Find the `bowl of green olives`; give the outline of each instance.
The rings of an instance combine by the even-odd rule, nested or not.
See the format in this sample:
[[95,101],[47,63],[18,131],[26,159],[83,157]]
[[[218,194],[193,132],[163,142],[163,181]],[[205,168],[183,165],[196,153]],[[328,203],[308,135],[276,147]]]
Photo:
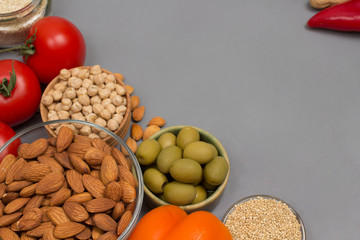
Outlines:
[[191,126],[173,126],[161,130],[139,144],[135,154],[142,168],[144,183],[145,200],[151,207],[155,207],[168,204],[176,205],[188,212],[203,210],[211,210],[220,199],[228,181],[230,170],[229,160],[226,152],[223,146],[213,135],[206,131],[197,127]]

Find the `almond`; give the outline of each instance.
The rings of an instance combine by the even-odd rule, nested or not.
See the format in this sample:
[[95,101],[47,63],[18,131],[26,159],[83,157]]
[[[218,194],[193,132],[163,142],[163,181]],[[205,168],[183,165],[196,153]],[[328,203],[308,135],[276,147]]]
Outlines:
[[135,108],[132,112],[132,117],[133,121],[137,122],[141,121],[143,117],[145,112],[145,107],[143,106],[142,106]]
[[89,214],[88,213],[84,207],[78,203],[69,201],[68,201],[64,203],[63,207],[64,211],[71,221],[77,222],[81,222],[84,221],[89,218]]
[[121,189],[120,184],[114,181],[110,182],[105,186],[105,194],[104,192],[105,197],[114,200],[115,202],[119,202],[121,199]]
[[121,235],[122,233],[126,228],[129,224],[132,218],[132,213],[130,211],[126,211],[121,217],[119,222],[118,222],[116,231],[118,235]]
[[45,164],[35,164],[33,165],[28,167],[23,173],[23,178],[29,181],[37,182],[39,181],[45,176],[51,172],[51,168],[49,165]]
[[0,163],[0,182],[4,182],[6,178],[6,176],[8,172],[12,166],[16,161],[16,157],[15,156],[11,154],[7,154],[2,160]]
[[55,160],[62,166],[68,169],[73,169],[73,167],[70,162],[69,155],[67,152],[64,151],[60,153],[55,153],[54,156]]
[[41,138],[37,140],[36,140],[28,145],[25,152],[24,153],[23,158],[28,159],[32,159],[37,157],[41,155],[45,152],[49,145],[49,143],[46,138]]
[[85,160],[88,164],[93,166],[94,165],[101,165],[101,163],[104,157],[105,157],[105,153],[100,149],[95,147],[91,147],[85,154]]
[[100,179],[99,179],[88,174],[84,174],[83,177],[83,182],[84,186],[86,189],[93,197],[98,198],[102,198],[104,195],[105,186]]
[[90,173],[90,175],[95,177],[99,179],[101,179],[101,175],[100,170],[92,170]]
[[134,95],[133,94],[130,98],[130,110],[132,111],[139,106],[140,102],[140,98],[138,96]]
[[122,83],[124,79],[124,76],[120,73],[114,73],[115,76],[118,82]]
[[54,236],[57,238],[61,238],[61,239],[65,238],[69,238],[74,236],[78,234],[84,230],[85,229],[85,225],[79,223],[73,222],[65,222],[67,223],[62,223],[56,226],[54,230]]
[[30,185],[34,183],[33,182],[27,181],[23,180],[25,181],[15,181],[11,183],[8,186],[7,184],[6,191],[9,192],[16,192],[21,190],[25,187],[26,187]]
[[110,155],[111,153],[111,147],[103,140],[99,138],[93,138],[91,141],[92,146],[101,150],[106,154],[104,155]]
[[22,213],[21,212],[17,212],[15,213],[14,213],[6,215],[0,217],[0,227],[3,227],[8,226],[19,219],[22,215]]
[[13,213],[17,211],[23,207],[29,202],[30,198],[18,198],[12,201],[8,204],[5,206],[4,210],[3,210],[5,214],[9,214]]
[[134,201],[132,202],[127,204],[125,208],[125,211],[129,211],[133,213],[135,209],[136,205],[136,201]]
[[57,151],[56,152],[56,147],[54,147],[50,145],[49,145],[45,152],[42,154],[42,156],[53,157],[54,155]]
[[18,198],[19,197],[19,193],[15,192],[7,192],[9,193],[5,193],[2,197],[1,201],[6,205],[12,201]]
[[47,210],[47,215],[50,220],[54,225],[58,225],[62,223],[70,222],[70,220],[64,211],[64,209],[60,207],[49,207]]
[[97,239],[99,240],[117,240],[118,236],[119,235],[114,234],[116,233],[111,231],[109,232],[107,232],[102,235]]
[[92,233],[92,238],[93,240],[97,240],[103,235],[104,231],[99,228],[95,226],[94,228],[93,226]]
[[112,218],[117,221],[119,220],[121,216],[125,211],[125,206],[123,202],[122,201],[118,201],[120,202],[117,202],[112,212]]
[[50,220],[47,215],[47,211],[49,207],[45,206],[47,207],[41,207],[40,210],[41,210],[43,214],[42,215],[42,222],[49,222]]
[[27,148],[30,144],[28,143],[24,143],[20,144],[19,148],[18,146],[17,153],[19,158],[23,158],[24,154],[25,153]]
[[4,211],[5,206],[1,200],[0,201],[0,217],[4,215],[3,209]]
[[127,182],[123,181],[119,181],[120,187],[121,185],[122,195],[122,201],[125,203],[129,203],[133,202],[136,198],[136,189]]
[[32,210],[24,214],[16,223],[16,227],[21,231],[25,231],[30,230],[34,228],[39,226],[41,223],[42,215],[42,211],[38,208],[33,208]]
[[7,172],[5,183],[8,184],[9,184],[14,181],[15,177],[16,174],[18,170],[22,168],[23,165],[27,163],[23,158],[20,158],[9,168],[8,173]]
[[69,154],[72,153],[77,155],[82,159],[84,159],[85,155],[85,154],[88,150],[88,149],[92,147],[91,143],[87,141],[79,141],[71,143],[67,150],[67,151]]
[[45,177],[40,180],[36,188],[36,193],[39,194],[46,194],[54,192],[58,190],[63,186],[65,179],[62,173],[57,172],[54,172],[47,174]]
[[41,205],[45,197],[44,195],[36,195],[32,197],[26,205],[23,211],[24,215],[25,214],[30,211],[34,208],[39,208]]
[[111,209],[115,206],[116,202],[114,200],[107,198],[100,198],[98,199],[93,199],[85,203],[84,203],[86,210],[90,213],[98,213],[105,212]]
[[111,231],[115,232],[116,230],[117,224],[114,219],[113,219],[108,215],[104,213],[98,213],[93,216],[93,219],[95,226],[105,231]]
[[36,238],[29,236],[28,236],[24,231],[21,235],[20,239],[23,240],[36,240]]
[[66,200],[69,201],[80,203],[83,203],[88,201],[94,198],[92,196],[91,194],[87,192],[82,192],[84,193],[80,193],[72,195],[71,197]]
[[[137,149],[137,144],[135,140],[130,137],[128,137],[125,142],[128,147],[132,153],[135,153]],[[129,156],[129,154],[127,150],[122,146],[121,145],[122,152],[125,156]]]
[[54,228],[48,228],[50,229],[46,229],[43,234],[43,240],[57,240],[57,238],[55,238],[54,233]]
[[126,92],[130,95],[134,92],[134,88],[130,85],[125,85]]
[[128,163],[125,156],[118,148],[114,147],[112,147],[112,155],[116,161],[118,165],[120,165],[129,169],[129,171],[131,166]]
[[66,174],[66,179],[71,189],[76,193],[80,193],[84,192],[85,189],[82,180],[82,174],[80,173],[75,169],[69,169],[71,170],[67,170],[65,174]]
[[138,141],[142,139],[143,135],[143,130],[141,126],[135,123],[133,123],[131,127],[131,137],[136,141]]
[[71,190],[67,188],[60,188],[50,199],[50,206],[54,206],[63,204],[71,195]]
[[0,186],[0,200],[1,198],[4,194],[5,194],[6,190],[7,185],[6,187],[5,183],[1,183]]
[[50,222],[45,222],[43,223],[42,223],[37,227],[33,229],[26,232],[27,235],[33,237],[38,237],[38,238],[42,237],[45,231],[50,228],[53,228],[53,224]]
[[132,173],[125,167],[118,165],[119,175],[119,179],[122,181],[128,182],[129,184],[135,188],[136,186],[137,188],[137,181]]
[[11,229],[7,228],[0,228],[0,239],[7,240],[20,240],[19,236],[14,232]]
[[67,148],[68,147],[69,147],[73,140],[74,134],[73,130],[71,128],[64,126],[62,126],[59,131],[57,137],[56,144],[56,148],[57,152],[61,152]]
[[161,117],[158,116],[154,117],[149,121],[147,125],[149,126],[151,125],[155,125],[159,127],[163,127],[166,123],[164,119]]
[[110,182],[113,181],[117,181],[119,176],[117,164],[114,158],[110,155],[106,155],[103,160],[101,164],[100,175],[101,173],[101,179],[104,184],[105,185]]
[[78,142],[80,141],[87,142],[91,143],[91,138],[90,138],[86,136],[76,134],[74,137],[73,142]]
[[39,156],[37,159],[40,163],[49,165],[51,169],[51,171],[56,172],[64,172],[64,168],[59,164],[59,162],[54,159],[54,158],[42,155],[43,156]]
[[145,140],[149,138],[154,134],[159,131],[160,131],[160,127],[156,125],[151,125],[147,127],[144,131],[143,140]]
[[17,169],[16,174],[15,172],[14,180],[18,181],[19,180],[24,180],[23,174],[26,169],[30,166],[29,162],[25,161],[25,163]]
[[86,174],[90,173],[90,169],[88,165],[78,156],[80,155],[70,153],[69,156],[70,161],[74,168],[77,170],[82,174]]
[[92,235],[91,229],[88,227],[87,226],[84,230],[75,236],[76,239],[85,240],[90,239],[91,237],[91,233]]

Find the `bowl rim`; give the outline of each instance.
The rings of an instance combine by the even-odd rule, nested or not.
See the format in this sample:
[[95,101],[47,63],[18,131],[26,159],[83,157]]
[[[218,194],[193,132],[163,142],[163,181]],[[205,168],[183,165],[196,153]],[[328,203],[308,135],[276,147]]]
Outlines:
[[[126,91],[125,96],[127,102],[126,107],[126,111],[123,117],[123,121],[119,124],[119,128],[114,131],[115,134],[126,135],[127,132],[130,124],[131,120],[130,94]],[[62,80],[59,78],[60,74],[59,74],[55,77],[54,77],[52,81],[47,85],[42,94],[39,106],[40,112],[40,116],[42,121],[45,122],[49,121],[47,115],[48,111],[47,106],[42,103],[43,99],[46,95],[51,89],[54,89],[54,86]],[[114,74],[117,82],[119,84],[123,87],[125,87],[125,86],[124,82],[123,82],[117,78],[116,77],[115,73],[108,70],[100,66],[101,70],[106,73],[109,74]],[[68,69],[66,70],[71,71],[76,68],[81,69],[88,69],[90,70],[94,65],[92,66],[80,66]],[[47,126],[46,127],[52,136],[56,136],[56,135],[54,130]],[[111,137],[107,137],[103,139],[105,141],[111,145],[108,141]],[[120,131],[126,127],[126,131]]]
[[234,209],[237,205],[248,201],[253,199],[257,199],[259,197],[267,199],[272,199],[280,202],[286,204],[291,211],[295,216],[300,225],[300,229],[302,236],[302,240],[305,240],[306,238],[306,233],[305,226],[300,216],[296,210],[289,204],[283,200],[277,197],[271,196],[273,195],[261,194],[257,194],[248,196],[242,198],[231,205],[227,210],[224,215],[222,219],[222,221],[225,225],[227,219],[229,215]]
[[[216,147],[219,152],[219,156],[224,157],[228,165],[228,169],[227,174],[224,180],[210,196],[204,200],[200,202],[195,204],[191,204],[180,206],[179,207],[186,211],[190,212],[199,209],[203,208],[211,204],[216,199],[221,196],[227,185],[230,174],[230,162],[227,153],[225,149],[221,143],[214,135],[207,131],[201,128],[195,126],[189,125],[175,125],[177,126],[172,126],[164,128],[152,135],[149,139],[153,139],[157,140],[163,133],[170,132],[180,131],[183,127],[190,127],[194,128],[199,131],[200,135],[200,140],[202,135],[208,136],[213,139],[216,144],[215,148]],[[171,204],[164,201],[158,197],[149,190],[144,183],[144,191],[146,196],[150,198],[154,201],[156,205],[160,206],[161,205],[166,205]],[[220,156],[220,152],[222,153]]]
[[107,133],[110,136],[117,140],[125,149],[128,153],[133,162],[135,171],[139,182],[137,189],[137,195],[136,206],[133,213],[131,221],[123,232],[118,238],[118,240],[122,239],[133,230],[138,219],[142,208],[144,195],[144,187],[142,173],[141,168],[134,153],[132,152],[123,139],[109,130],[98,125],[97,124],[80,120],[70,119],[65,119],[61,120],[54,120],[35,124],[20,131],[7,141],[4,145],[0,147],[0,153],[14,141],[24,135],[32,131],[50,124],[67,123],[77,123],[87,125],[89,125]]

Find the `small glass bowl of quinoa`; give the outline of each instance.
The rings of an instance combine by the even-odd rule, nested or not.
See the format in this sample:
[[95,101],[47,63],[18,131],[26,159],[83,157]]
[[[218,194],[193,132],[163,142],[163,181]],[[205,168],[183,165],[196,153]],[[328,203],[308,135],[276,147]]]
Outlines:
[[287,203],[275,197],[267,195],[253,195],[244,198],[234,203],[225,214],[223,218],[223,222],[230,231],[234,240],[296,240],[305,240],[305,227],[298,213]]

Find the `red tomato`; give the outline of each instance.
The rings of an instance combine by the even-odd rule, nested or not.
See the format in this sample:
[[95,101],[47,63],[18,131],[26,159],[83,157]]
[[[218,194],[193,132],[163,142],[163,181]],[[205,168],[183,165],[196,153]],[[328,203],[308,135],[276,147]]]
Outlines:
[[[14,126],[24,122],[33,116],[38,108],[40,102],[41,96],[41,90],[39,81],[34,72],[25,64],[19,61],[13,60],[0,60],[0,120],[11,126]],[[16,75],[16,82],[15,86],[8,97],[3,95],[4,91],[4,84],[5,78],[10,80],[11,76],[9,74],[13,72],[12,65],[14,66],[14,71]]]
[[47,84],[57,76],[62,68],[68,69],[84,65],[86,53],[86,46],[83,36],[77,27],[69,21],[63,18],[54,16],[48,16],[50,17],[45,17],[36,22],[31,28],[28,37],[29,38],[36,32],[36,38],[33,44],[35,48],[35,54],[28,56],[26,63],[35,73],[39,79],[40,82]]
[[[2,147],[9,139],[15,135],[15,132],[11,127],[4,123],[0,121],[0,147]],[[4,157],[8,154],[12,154],[16,156],[17,156],[17,150],[21,142],[19,138],[18,138],[10,144],[4,151],[0,153],[0,163]]]

